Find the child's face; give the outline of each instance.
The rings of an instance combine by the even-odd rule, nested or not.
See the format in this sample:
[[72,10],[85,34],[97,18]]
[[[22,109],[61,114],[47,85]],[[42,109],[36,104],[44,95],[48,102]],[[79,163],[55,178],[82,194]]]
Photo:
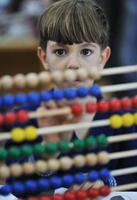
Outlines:
[[[78,70],[76,69],[83,68],[87,70],[87,71],[92,68],[95,68],[98,74],[102,70],[104,66],[110,55],[110,47],[106,47],[103,51],[98,44],[94,43],[86,43],[86,42],[78,44],[74,44],[70,45],[62,44],[52,41],[48,41],[46,51],[45,53],[39,46],[38,51],[38,55],[45,69],[49,69],[51,72],[56,70],[60,70],[63,71],[67,69]],[[87,80],[84,84],[88,85],[93,83],[93,81],[91,80]],[[80,83],[82,82],[76,84],[76,82],[70,84],[69,86],[77,86],[83,83]]]

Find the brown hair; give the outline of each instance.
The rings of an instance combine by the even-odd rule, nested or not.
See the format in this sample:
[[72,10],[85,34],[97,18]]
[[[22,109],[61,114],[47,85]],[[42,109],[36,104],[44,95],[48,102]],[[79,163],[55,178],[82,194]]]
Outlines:
[[107,20],[105,15],[102,9],[92,0],[60,0],[62,1],[58,1],[55,3],[51,4],[47,10],[42,14],[39,20],[40,42],[40,46],[44,49],[46,49],[47,44],[48,40],[55,41],[59,43],[65,44],[69,44],[87,42],[94,42],[98,44],[99,44],[102,49],[106,47],[108,44],[108,30],[109,28]]

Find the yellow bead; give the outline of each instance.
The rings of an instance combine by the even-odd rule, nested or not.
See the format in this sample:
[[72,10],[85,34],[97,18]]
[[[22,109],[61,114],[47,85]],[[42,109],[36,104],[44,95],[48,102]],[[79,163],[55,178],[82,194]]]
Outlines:
[[23,129],[19,128],[16,128],[12,130],[11,135],[12,140],[17,143],[23,142],[25,139],[25,131]]
[[37,137],[37,129],[35,127],[31,126],[30,126],[26,128],[25,131],[26,140],[30,141],[34,141]]
[[134,122],[137,126],[137,113],[133,114],[134,120]]
[[121,128],[123,124],[122,117],[119,115],[112,115],[114,116],[110,117],[109,122],[111,127],[115,129]]
[[122,116],[123,124],[125,127],[129,127],[133,125],[134,123],[134,118],[132,114],[128,113],[126,114],[125,114]]

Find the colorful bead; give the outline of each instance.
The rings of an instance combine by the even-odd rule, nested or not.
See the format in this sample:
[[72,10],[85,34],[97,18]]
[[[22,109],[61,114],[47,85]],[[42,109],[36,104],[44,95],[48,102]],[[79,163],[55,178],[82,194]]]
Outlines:
[[43,155],[41,154],[45,153],[45,145],[43,144],[38,144],[34,145],[33,149],[33,153],[36,155]]
[[99,190],[96,188],[92,188],[88,190],[88,197],[93,198],[95,198],[95,200],[98,196],[99,198]]
[[88,196],[88,195],[86,191],[82,191],[82,189],[80,192],[80,190],[76,192],[76,198],[80,200],[85,200]]
[[13,141],[19,143],[24,141],[25,139],[25,131],[23,129],[19,128],[16,128],[12,130],[11,133],[11,137]]
[[33,175],[31,174],[35,173],[35,165],[32,163],[24,163],[22,167],[23,169],[24,174],[29,175]]
[[55,154],[57,151],[57,144],[53,143],[48,143],[45,148],[45,152],[49,154]]
[[98,103],[98,111],[101,112],[107,112],[109,109],[109,102],[104,100],[103,100],[99,102]]
[[98,161],[98,163],[103,164],[107,164],[108,163],[110,159],[109,158],[109,154],[107,152],[103,151],[99,153],[98,153],[97,157]]
[[88,180],[88,181],[92,182],[96,182],[99,178],[99,176],[97,172],[98,171],[93,170],[95,171],[92,171],[88,173],[88,178],[87,176]]
[[128,97],[124,97],[126,98],[121,99],[121,104],[123,109],[131,109],[132,107],[132,100]]
[[14,96],[10,94],[5,94],[7,95],[4,95],[2,99],[3,101],[4,106],[11,107],[14,105],[15,101],[15,100]]
[[54,100],[59,101],[63,99],[64,97],[64,91],[60,89],[56,89],[52,92],[52,96]]
[[134,108],[137,108],[137,96],[136,96],[132,98],[132,104]]
[[77,139],[73,141],[75,151],[76,150],[77,151],[81,151],[85,148],[85,144],[84,140]]
[[36,181],[32,181],[30,180],[26,182],[25,181],[25,186],[26,190],[29,194],[33,193],[37,191],[37,186]]
[[109,122],[111,127],[115,129],[118,129],[122,127],[123,123],[122,117],[118,115],[112,115],[114,116],[110,117]]
[[92,167],[96,165],[98,161],[97,158],[96,154],[92,153],[93,154],[90,153],[85,156],[87,165]]
[[40,95],[41,101],[46,102],[50,101],[51,99],[52,101],[52,93],[49,91],[43,91],[45,92],[41,92]]
[[25,88],[26,84],[26,82],[25,75],[21,74],[18,74],[14,76],[13,81],[14,85],[18,88],[23,89],[21,88]]
[[98,98],[101,98],[101,91],[100,87],[96,84],[90,88],[89,89],[89,94]]
[[74,166],[78,167],[82,167],[85,166],[86,162],[86,160],[84,156],[82,155],[78,155],[74,157],[73,160]]
[[28,103],[29,103],[35,106],[35,105],[39,105],[40,101],[40,96],[38,92],[29,92],[27,95]]
[[23,110],[22,110],[18,112],[17,112],[16,116],[18,121],[21,123],[25,123],[26,122],[29,120],[29,116],[27,111]]
[[51,76],[49,72],[45,71],[41,72],[38,74],[38,77],[40,84],[44,85],[51,82]]
[[4,185],[6,186],[2,186],[0,189],[0,194],[4,196],[6,196],[10,194],[12,190],[10,186],[8,185]]
[[72,114],[76,117],[80,117],[83,113],[83,108],[81,104],[77,103],[73,103],[72,105],[71,103],[71,108]]
[[4,121],[4,117],[1,113],[0,115],[0,126],[3,125]]
[[23,156],[24,157],[28,157],[32,155],[33,151],[31,146],[29,145],[23,145],[21,148],[21,152]]
[[70,149],[69,142],[67,140],[63,140],[58,143],[58,147],[59,151],[61,151],[63,153],[67,153]]
[[84,183],[86,180],[86,176],[82,173],[78,173],[74,175],[74,177],[75,183],[80,185]]
[[49,168],[47,163],[45,161],[41,160],[37,161],[36,160],[35,166],[36,172],[41,173],[45,173],[48,169]]
[[45,179],[46,178],[42,178],[40,179],[39,179],[37,183],[39,190],[40,191],[44,192],[42,191],[48,191],[50,188],[49,180]]
[[[51,159],[47,161],[48,169],[52,171],[56,171],[60,169],[60,167],[61,163],[56,159]],[[65,163],[62,163],[62,167],[64,168]],[[62,160],[62,162],[63,162],[63,161]]]
[[19,94],[15,95],[15,103],[20,106],[23,106],[27,104],[28,100],[27,99],[27,95],[24,93],[17,93]]
[[97,137],[97,142],[100,148],[105,147],[108,145],[108,139],[106,135],[104,134],[102,134]]
[[97,103],[91,102],[90,104],[90,102],[86,104],[86,111],[89,113],[95,113],[97,110]]
[[123,123],[124,127],[129,127],[133,125],[134,123],[134,118],[132,114],[128,113],[127,113],[123,115],[122,118]]
[[19,195],[23,195],[25,192],[25,187],[23,183],[16,182],[12,184],[12,190],[14,194]]
[[62,157],[64,158],[60,158],[60,168],[64,170],[69,170],[73,165],[73,160],[71,158],[67,157]]
[[74,180],[73,176],[69,175],[64,175],[62,178],[62,182],[63,186],[68,188],[74,185]]
[[74,192],[68,191],[64,193],[64,199],[67,200],[76,200],[76,197]]
[[81,86],[77,88],[76,93],[77,91],[77,96],[82,98],[87,96],[89,93],[89,89],[87,87]]
[[22,175],[23,171],[23,169],[21,165],[19,164],[12,164],[10,167],[10,172],[13,177],[20,177]]
[[26,140],[31,141],[32,141],[36,140],[37,136],[37,129],[35,127],[31,126],[29,128],[28,126],[25,130],[25,132]]
[[1,148],[0,151],[0,160],[5,160],[7,157],[7,151],[6,150]]
[[16,114],[12,112],[10,112],[6,114],[4,118],[5,123],[11,125],[15,123],[16,121]]
[[57,176],[52,176],[52,178],[50,178],[50,184],[53,189],[56,189],[62,187],[63,185],[61,178],[60,178]]
[[72,100],[76,98],[77,96],[76,89],[72,88],[66,88],[64,92],[64,97],[68,100]]
[[21,154],[20,150],[16,147],[11,147],[8,151],[8,155],[9,159],[16,159],[20,157],[21,155]]
[[121,100],[120,100],[116,98],[115,98],[111,100],[110,99],[109,107],[110,105],[110,110],[113,111],[117,111],[121,109]]
[[102,186],[99,190],[100,196],[101,196],[105,197],[109,195],[111,191],[109,187],[107,186]]
[[86,138],[85,141],[85,147],[88,149],[95,149],[97,146],[97,141],[95,137],[91,136],[90,136]]

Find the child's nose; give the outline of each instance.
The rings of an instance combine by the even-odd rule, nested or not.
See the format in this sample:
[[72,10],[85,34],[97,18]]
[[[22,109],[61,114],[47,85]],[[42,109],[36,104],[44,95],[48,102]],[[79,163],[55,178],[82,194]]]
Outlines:
[[79,64],[78,60],[74,60],[70,58],[70,59],[67,64],[67,69],[72,69],[76,70],[80,68],[80,62]]

